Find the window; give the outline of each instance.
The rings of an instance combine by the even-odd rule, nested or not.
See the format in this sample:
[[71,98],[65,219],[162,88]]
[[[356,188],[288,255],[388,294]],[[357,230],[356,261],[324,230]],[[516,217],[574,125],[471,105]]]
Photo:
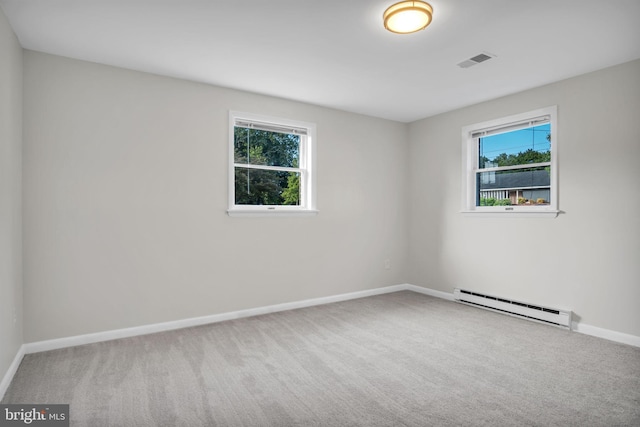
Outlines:
[[553,106],[521,114],[467,126],[462,129],[464,186],[463,195],[463,212],[472,213],[492,213],[522,215],[547,215],[555,217],[558,213],[557,170],[557,108]]
[[230,149],[229,214],[235,216],[315,214],[315,171],[314,164],[315,124],[236,112],[230,112]]

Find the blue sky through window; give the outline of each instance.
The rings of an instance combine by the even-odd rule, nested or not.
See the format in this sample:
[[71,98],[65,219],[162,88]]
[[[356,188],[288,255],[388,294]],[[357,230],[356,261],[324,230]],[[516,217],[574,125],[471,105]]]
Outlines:
[[484,156],[491,161],[497,156],[503,153],[508,154],[517,154],[525,151],[529,149],[540,152],[546,152],[550,150],[550,141],[546,138],[550,133],[551,124],[547,123],[542,125],[481,138],[480,149],[480,156]]

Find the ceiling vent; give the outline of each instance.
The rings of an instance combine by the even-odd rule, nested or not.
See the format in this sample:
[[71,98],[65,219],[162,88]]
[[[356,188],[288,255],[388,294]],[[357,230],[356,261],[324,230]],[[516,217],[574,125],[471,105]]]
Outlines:
[[495,57],[496,56],[491,54],[484,52],[486,53],[481,53],[473,57],[459,63],[457,65],[462,68],[468,68],[475,65],[486,61]]

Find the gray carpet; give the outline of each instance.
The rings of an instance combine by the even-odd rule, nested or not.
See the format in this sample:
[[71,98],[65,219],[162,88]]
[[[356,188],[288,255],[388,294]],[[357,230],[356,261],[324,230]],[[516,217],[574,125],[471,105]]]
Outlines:
[[26,355],[2,403],[70,403],[73,426],[441,426],[453,425],[522,426],[640,426],[640,349],[410,292],[395,293],[175,331]]

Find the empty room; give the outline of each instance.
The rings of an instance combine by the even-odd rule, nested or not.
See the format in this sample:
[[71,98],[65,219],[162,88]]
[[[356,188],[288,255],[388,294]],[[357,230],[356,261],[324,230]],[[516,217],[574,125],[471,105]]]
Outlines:
[[640,426],[640,31],[640,1],[387,0],[311,1],[127,0],[0,0],[0,426]]

